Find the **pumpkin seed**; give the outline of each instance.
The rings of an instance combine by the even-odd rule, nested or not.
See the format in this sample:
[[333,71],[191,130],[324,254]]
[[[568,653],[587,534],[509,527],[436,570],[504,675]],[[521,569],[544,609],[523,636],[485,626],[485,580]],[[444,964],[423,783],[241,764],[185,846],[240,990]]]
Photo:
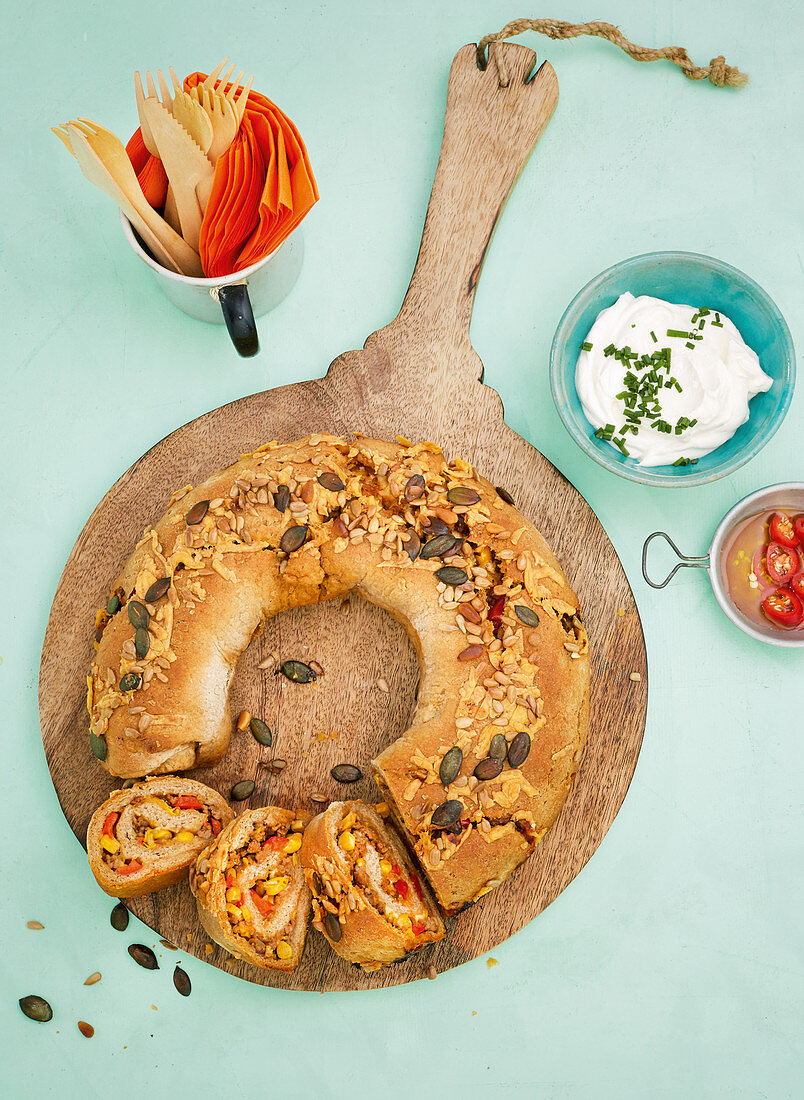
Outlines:
[[290,680],[295,683],[305,684],[316,680],[316,673],[311,667],[299,661],[290,660],[282,663],[279,671]]
[[191,992],[191,982],[189,976],[180,966],[176,965],[173,975],[173,983],[177,991],[184,997],[188,997]]
[[151,585],[145,594],[145,602],[153,604],[163,597],[167,592],[171,585],[171,577],[167,576],[158,579]]
[[503,487],[497,486],[496,491],[502,500],[508,504],[515,507],[515,501],[511,494]]
[[452,566],[445,566],[436,571],[435,576],[444,584],[454,587],[465,583],[468,579],[468,575],[463,569]]
[[118,902],[112,909],[110,917],[110,923],[115,930],[122,932],[126,930],[128,926],[130,917],[128,909],[122,902]]
[[333,913],[327,912],[324,921],[325,930],[329,938],[334,942],[340,941],[342,934],[342,929],[337,917]]
[[132,599],[127,605],[127,612],[130,623],[137,629],[142,628],[147,630],[149,623],[149,613],[146,607],[140,602]]
[[179,949],[169,941],[164,939],[160,939],[160,944],[170,951],[175,951]]
[[258,718],[252,717],[249,723],[249,728],[252,735],[257,742],[261,745],[269,747],[272,745],[272,732],[266,723]]
[[458,775],[463,761],[463,753],[459,746],[455,746],[446,752],[442,759],[439,770],[439,777],[441,782],[444,787],[448,787]]
[[196,503],[186,515],[186,522],[188,526],[192,526],[200,524],[207,514],[210,504],[210,500],[204,500]]
[[320,874],[316,871],[314,871],[312,877],[313,888],[315,892],[316,896],[321,896],[326,892]]
[[436,827],[446,827],[453,824],[460,818],[463,808],[462,803],[456,799],[452,799],[446,801],[436,808],[432,815],[431,824]]
[[106,611],[109,616],[113,616],[120,609],[120,598],[116,595],[112,595],[107,602],[106,607]]
[[524,605],[515,605],[514,610],[517,617],[522,623],[530,627],[538,627],[540,620],[536,612],[530,608]]
[[446,533],[437,535],[426,542],[421,550],[421,555],[422,559],[427,559],[446,556],[447,552],[452,549],[456,541],[453,535]]
[[480,500],[480,495],[474,490],[468,487],[462,486],[458,486],[451,489],[447,494],[447,499],[453,504],[459,506],[470,506],[476,503]]
[[101,736],[97,736],[94,732],[90,731],[89,737],[91,750],[95,757],[103,762],[106,759],[108,748],[105,738]]
[[337,474],[328,471],[319,475],[317,479],[319,484],[324,488],[333,492],[338,492],[344,489],[345,485]]
[[284,513],[288,506],[290,499],[290,492],[288,486],[282,483],[274,495],[274,505],[279,512]]
[[139,658],[145,658],[150,648],[150,635],[147,629],[142,628],[138,628],[135,633],[134,645],[136,653]]
[[244,801],[251,797],[255,788],[255,782],[252,780],[241,780],[232,787],[230,794],[230,798],[234,801]]
[[479,762],[475,768],[473,774],[479,780],[489,780],[494,778],[502,772],[503,768],[503,761],[492,757],[488,757]]
[[330,773],[333,779],[340,783],[345,783],[347,784],[356,782],[363,778],[363,774],[359,767],[351,764],[340,764],[333,767]]
[[529,754],[531,747],[531,741],[530,737],[526,731],[521,731],[515,736],[510,745],[508,751],[508,760],[511,767],[516,768],[520,767],[524,762]]
[[270,762],[270,769],[273,774],[280,774],[284,770],[287,765],[287,761],[282,758],[276,758]]
[[450,533],[450,528],[440,517],[432,516],[422,520],[422,527],[425,528],[425,533],[431,538],[437,535],[446,534]]
[[280,540],[279,546],[282,551],[289,554],[299,549],[305,543],[308,533],[308,527],[305,525],[297,525],[287,529],[283,534]]
[[415,474],[409,478],[405,486],[404,493],[405,499],[410,502],[418,499],[425,493],[426,484],[423,475],[419,474]]
[[19,1005],[24,1015],[29,1018],[37,1022],[47,1022],[51,1020],[53,1015],[52,1009],[49,1003],[43,998],[37,995],[29,995],[19,999]]
[[127,692],[135,690],[140,686],[142,677],[138,674],[134,673],[126,673],[121,678],[119,684],[120,690],[123,692]]
[[145,945],[136,943],[128,946],[128,952],[137,964],[146,969],[153,970],[159,969],[159,964],[153,951]]
[[95,1031],[93,1026],[85,1021],[79,1020],[77,1024],[79,1030],[84,1037],[88,1039],[94,1036]]
[[496,760],[505,761],[508,751],[508,742],[503,734],[497,734],[492,738],[489,750],[489,757]]
[[414,529],[410,528],[402,535],[403,546],[411,561],[415,561],[420,554],[421,546],[420,538]]

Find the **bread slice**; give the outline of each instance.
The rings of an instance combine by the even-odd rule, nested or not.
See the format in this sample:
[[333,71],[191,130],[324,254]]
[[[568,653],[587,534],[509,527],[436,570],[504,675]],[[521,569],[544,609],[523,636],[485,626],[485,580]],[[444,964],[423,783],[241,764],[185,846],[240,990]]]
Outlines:
[[315,817],[305,831],[301,851],[301,860],[308,885],[313,893],[314,927],[322,933],[340,956],[369,970],[396,961],[410,952],[443,938],[445,931],[444,923],[430,892],[416,873],[408,853],[396,832],[370,807],[359,801],[333,802],[325,812]]
[[302,831],[309,816],[270,806],[245,812],[236,818],[198,858],[190,869],[190,888],[196,899],[199,918],[204,929],[213,940],[234,956],[259,967],[287,971],[294,970],[302,954],[309,919],[311,896],[305,881],[298,854]]

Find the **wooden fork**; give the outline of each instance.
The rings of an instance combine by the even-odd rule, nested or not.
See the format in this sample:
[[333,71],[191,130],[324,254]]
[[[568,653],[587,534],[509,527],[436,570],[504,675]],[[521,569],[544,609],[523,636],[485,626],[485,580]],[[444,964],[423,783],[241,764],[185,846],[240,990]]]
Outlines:
[[[250,90],[253,83],[253,75],[249,76],[247,84],[241,88],[241,84],[246,70],[241,71],[233,81],[232,74],[236,65],[232,64],[227,72],[221,75],[224,66],[230,58],[225,58],[209,75],[203,83],[203,87],[211,91],[217,91],[225,96],[232,107],[239,127],[244,115]],[[228,82],[230,84],[229,91],[223,92]]]

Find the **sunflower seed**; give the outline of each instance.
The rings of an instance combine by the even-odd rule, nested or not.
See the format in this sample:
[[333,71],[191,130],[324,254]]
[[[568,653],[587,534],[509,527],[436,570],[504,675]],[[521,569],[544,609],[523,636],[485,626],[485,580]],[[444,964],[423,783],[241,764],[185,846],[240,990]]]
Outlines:
[[29,995],[19,999],[19,1004],[22,1011],[28,1018],[38,1022],[47,1022],[51,1020],[53,1015],[52,1009],[49,1003],[43,998],[37,995]]
[[307,665],[299,661],[294,660],[290,660],[282,663],[279,671],[287,678],[295,683],[305,684],[316,680],[316,674],[314,670]]
[[334,942],[340,941],[342,934],[342,930],[338,919],[333,913],[327,912],[324,921],[324,925],[326,933],[330,939]]
[[504,761],[508,752],[508,744],[503,734],[497,734],[492,738],[489,750],[489,757],[495,760]]
[[150,648],[150,635],[147,629],[142,628],[138,628],[135,633],[135,650],[138,658],[145,658]]
[[255,782],[252,780],[241,780],[232,787],[230,794],[230,798],[234,801],[244,801],[251,797],[255,788]]
[[202,500],[195,504],[186,515],[186,522],[188,526],[192,526],[200,524],[206,515],[210,505],[210,500]]
[[448,787],[458,776],[463,760],[463,753],[459,746],[455,746],[447,751],[442,759],[439,770],[439,777],[441,782],[444,787]]
[[467,574],[464,570],[454,566],[445,566],[436,571],[435,576],[443,583],[452,587],[455,587],[466,582],[468,578]]
[[104,737],[95,735],[91,730],[89,736],[91,750],[95,757],[103,762],[106,759],[108,748],[106,741]]
[[257,742],[261,745],[269,747],[272,745],[272,732],[266,723],[262,720],[256,717],[252,717],[249,723],[249,728],[252,735]]
[[86,986],[90,986],[96,984],[100,981],[102,977],[101,972],[96,971],[87,978],[83,984]]
[[452,799],[446,801],[436,808],[432,815],[431,822],[434,827],[446,827],[453,824],[460,818],[463,808],[462,803],[456,799]]
[[515,502],[513,497],[505,488],[497,486],[496,491],[502,500],[511,506],[515,506]]
[[84,1037],[88,1039],[94,1036],[95,1031],[93,1026],[85,1021],[79,1020],[77,1024],[79,1030]]
[[119,685],[121,692],[127,692],[135,690],[141,685],[142,678],[139,674],[131,673],[127,673],[121,677]]
[[324,488],[333,492],[339,492],[345,488],[344,484],[337,474],[328,471],[319,475],[317,479],[319,484]]
[[188,997],[191,992],[191,982],[189,976],[180,966],[176,965],[173,975],[173,983],[177,991],[184,997]]
[[135,943],[128,946],[128,952],[137,964],[146,969],[153,970],[159,969],[158,962],[154,953],[151,949],[145,945]]
[[457,541],[453,535],[446,533],[437,535],[425,542],[421,550],[421,555],[422,559],[429,559],[435,557],[444,557],[454,546]]
[[538,626],[540,621],[539,617],[535,611],[524,605],[515,605],[514,610],[517,617],[523,624],[532,627]]
[[282,551],[289,554],[299,549],[307,539],[308,529],[307,525],[297,525],[287,529],[283,534],[280,540],[279,546]]
[[483,651],[483,645],[471,645],[458,654],[458,660],[463,661],[473,660],[481,655]]
[[26,927],[31,930],[43,930],[44,926],[41,922],[34,920],[30,920],[26,923]]
[[279,512],[284,513],[288,506],[290,499],[290,491],[287,485],[281,484],[274,495],[274,505]]
[[447,493],[447,499],[453,504],[459,506],[470,506],[476,503],[480,500],[480,495],[474,490],[468,487],[462,486],[456,486]]
[[347,784],[356,782],[363,778],[363,773],[357,766],[350,764],[339,764],[332,768],[330,774],[338,782]]
[[156,580],[149,588],[145,594],[144,598],[146,603],[155,603],[166,594],[171,585],[171,577],[163,577]]
[[424,493],[426,486],[424,476],[420,474],[415,474],[409,478],[405,486],[404,493],[405,499],[410,502],[419,499]]
[[515,736],[510,745],[508,751],[508,759],[509,763],[512,768],[518,768],[526,760],[531,748],[531,739],[526,731],[522,731]]
[[493,779],[500,774],[503,768],[503,760],[488,757],[479,762],[475,768],[473,774],[480,781]]
[[131,600],[127,605],[127,612],[129,620],[136,629],[142,628],[147,630],[149,623],[149,613],[143,604],[135,600]]

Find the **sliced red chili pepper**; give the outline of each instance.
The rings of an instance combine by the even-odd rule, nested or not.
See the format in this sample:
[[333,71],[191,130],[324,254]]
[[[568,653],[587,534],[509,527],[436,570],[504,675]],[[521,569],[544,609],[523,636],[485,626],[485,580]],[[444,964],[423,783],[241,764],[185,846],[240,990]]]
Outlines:
[[253,889],[249,889],[250,898],[256,908],[262,917],[266,919],[271,916],[274,906],[273,900],[261,896]]
[[221,830],[222,826],[220,821],[214,817],[210,817],[208,820],[213,834],[213,836],[217,837]]
[[397,878],[401,878],[402,874],[401,870],[397,864],[393,862],[392,867],[392,872]]
[[785,585],[800,569],[800,558],[796,549],[772,541],[768,546],[765,553],[767,571],[773,581],[779,585]]
[[404,901],[407,897],[409,892],[409,887],[406,881],[402,879],[398,879],[393,884],[398,894]]
[[268,838],[262,845],[263,849],[268,849],[271,851],[278,851],[283,848],[287,841],[287,837],[278,835]]
[[760,602],[762,609],[768,618],[775,622],[785,626],[792,627],[798,626],[804,618],[804,604],[795,593],[786,588],[780,588]]
[[801,572],[793,577],[790,583],[792,592],[797,595],[800,600],[804,601],[804,572]]
[[794,523],[787,514],[780,512],[775,512],[772,516],[769,522],[769,527],[770,539],[785,546],[792,547],[799,546],[800,538],[796,530]]
[[412,924],[412,930],[415,935],[420,935],[425,929],[425,923],[421,921],[414,921]]
[[112,831],[116,822],[120,816],[118,812],[112,811],[105,817],[102,829],[102,835],[112,836]]
[[804,515],[797,517],[794,522],[794,530],[799,539],[800,544],[804,545]]
[[419,900],[423,900],[423,893],[420,881],[416,875],[411,875],[415,891],[419,899]]
[[179,809],[190,809],[203,810],[204,806],[198,799],[193,796],[187,795],[180,795],[175,798],[172,803],[173,807]]
[[125,875],[136,873],[142,870],[143,864],[138,860],[133,860],[122,867],[116,868],[116,874]]

